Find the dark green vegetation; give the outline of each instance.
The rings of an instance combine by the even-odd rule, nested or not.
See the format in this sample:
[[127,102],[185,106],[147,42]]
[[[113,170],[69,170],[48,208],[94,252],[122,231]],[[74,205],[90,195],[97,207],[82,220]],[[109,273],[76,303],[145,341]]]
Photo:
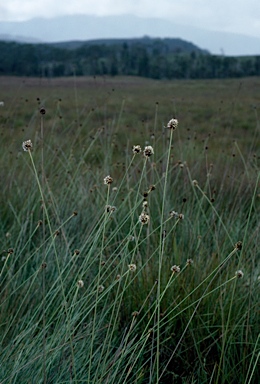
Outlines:
[[[0,106],[0,128],[2,148],[0,156],[1,196],[0,207],[0,251],[0,383],[22,383],[113,383],[258,384],[258,368],[260,351],[259,254],[260,233],[259,228],[259,150],[260,146],[259,97],[260,78],[238,80],[168,81],[115,77],[43,79],[2,77],[0,81],[0,101],[4,100],[4,106]],[[152,145],[155,154],[149,158],[132,152],[132,145]],[[164,128],[172,117],[179,119],[179,127],[174,131]],[[33,152],[23,152],[22,141],[32,139]],[[138,221],[142,211],[150,216],[149,225],[143,225]],[[110,187],[103,180],[109,174],[114,179]],[[168,214],[173,210],[184,215],[184,219]],[[175,265],[180,267],[180,272],[172,273],[171,268]],[[136,264],[136,271],[129,271],[130,264]],[[118,210],[109,212],[108,205],[115,206]]]
[[113,76],[120,75],[138,76],[156,79],[187,79],[210,78],[223,78],[253,76],[260,76],[260,56],[244,57],[229,57],[212,55],[190,43],[179,39],[158,39],[145,37],[140,39],[112,40],[97,40],[86,42],[71,42],[55,44],[26,44],[11,42],[0,42],[0,75],[35,76],[43,77],[78,76],[109,75]]

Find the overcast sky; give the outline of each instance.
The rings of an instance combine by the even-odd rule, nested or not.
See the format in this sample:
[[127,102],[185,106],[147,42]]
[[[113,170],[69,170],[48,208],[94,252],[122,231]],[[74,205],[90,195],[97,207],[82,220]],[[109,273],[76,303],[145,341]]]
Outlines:
[[48,17],[59,16],[69,14],[81,14],[102,16],[107,15],[130,14],[142,17],[157,17],[167,19],[179,24],[189,25],[211,30],[231,32],[254,36],[260,38],[260,0],[6,0],[2,0],[0,6],[0,21],[16,21],[27,20],[36,17]]

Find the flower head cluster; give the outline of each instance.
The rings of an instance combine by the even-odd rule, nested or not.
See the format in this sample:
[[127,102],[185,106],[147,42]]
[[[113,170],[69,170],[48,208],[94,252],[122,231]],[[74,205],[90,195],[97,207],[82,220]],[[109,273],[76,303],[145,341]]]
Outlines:
[[139,217],[139,222],[144,225],[149,223],[150,217],[147,213],[144,212],[143,211]]
[[235,249],[240,250],[242,249],[242,243],[243,242],[239,241],[235,244]]
[[102,293],[105,288],[103,285],[99,285],[98,288],[98,293]]
[[235,273],[236,277],[239,278],[243,278],[244,274],[242,270],[237,270]]
[[128,267],[131,272],[135,272],[137,268],[135,264],[129,264]]
[[39,114],[45,115],[46,113],[46,109],[43,107],[41,107],[39,111],[41,113]]
[[171,271],[174,273],[179,273],[180,271],[180,267],[176,265],[174,265],[171,267]]
[[106,207],[106,212],[108,213],[112,213],[116,211],[116,207],[115,206],[107,205],[106,205],[105,209]]
[[178,120],[174,118],[173,118],[168,122],[167,127],[169,129],[175,130],[178,126]]
[[79,288],[83,288],[84,284],[83,280],[78,280],[77,284]]
[[151,146],[146,146],[144,149],[143,153],[145,157],[149,157],[153,155],[154,153],[153,147]]
[[134,154],[138,154],[141,153],[142,150],[140,145],[134,145],[132,150]]
[[177,212],[173,210],[172,209],[169,213],[170,217],[174,217],[180,219],[178,220],[183,220],[184,218],[184,216],[181,212],[180,214]]
[[113,178],[109,175],[104,178],[104,183],[105,185],[109,185],[113,182]]
[[33,146],[32,143],[32,141],[31,140],[27,140],[23,142],[22,145],[23,150],[29,152],[27,151],[31,151]]

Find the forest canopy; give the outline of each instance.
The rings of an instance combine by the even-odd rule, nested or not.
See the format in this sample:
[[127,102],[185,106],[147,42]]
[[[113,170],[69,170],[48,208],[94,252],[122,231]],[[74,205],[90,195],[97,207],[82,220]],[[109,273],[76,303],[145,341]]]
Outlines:
[[260,76],[260,56],[227,57],[223,55],[213,55],[189,42],[179,39],[166,38],[164,39],[144,37],[139,39],[108,39],[88,41],[81,41],[47,44],[32,44],[0,41],[0,75],[33,76],[41,77],[80,76],[106,75],[139,76],[156,79],[185,79],[208,78],[223,78],[253,76]]

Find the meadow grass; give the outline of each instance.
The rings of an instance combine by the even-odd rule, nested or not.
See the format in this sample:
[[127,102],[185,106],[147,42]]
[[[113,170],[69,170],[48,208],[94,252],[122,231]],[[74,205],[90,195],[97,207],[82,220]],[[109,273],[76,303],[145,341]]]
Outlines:
[[[260,326],[259,297],[260,272],[259,257],[259,146],[259,79],[166,82],[133,78],[23,79],[0,77],[0,99],[6,103],[0,110],[2,149],[0,156],[1,191],[0,330],[0,383],[132,383],[222,383],[259,383]],[[177,129],[166,128],[171,118],[178,118]],[[24,151],[21,144],[31,139]]]

